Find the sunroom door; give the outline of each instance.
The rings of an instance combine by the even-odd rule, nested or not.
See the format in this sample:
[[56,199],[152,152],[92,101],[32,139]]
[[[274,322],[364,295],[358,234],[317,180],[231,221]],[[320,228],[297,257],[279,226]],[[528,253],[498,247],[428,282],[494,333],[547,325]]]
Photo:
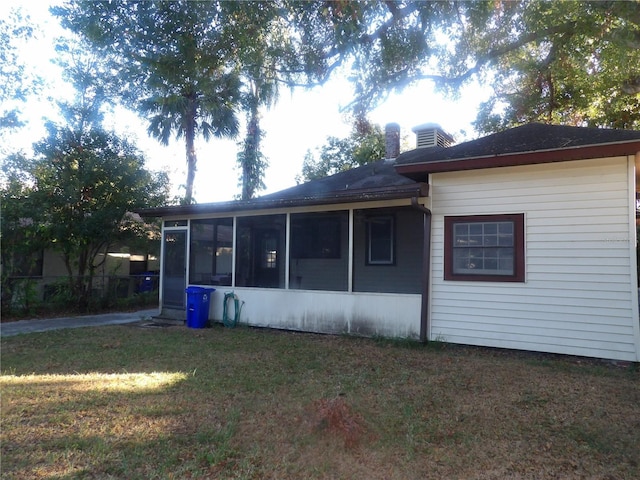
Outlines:
[[186,272],[186,250],[187,230],[172,230],[164,232],[163,241],[163,271],[162,308],[185,309]]

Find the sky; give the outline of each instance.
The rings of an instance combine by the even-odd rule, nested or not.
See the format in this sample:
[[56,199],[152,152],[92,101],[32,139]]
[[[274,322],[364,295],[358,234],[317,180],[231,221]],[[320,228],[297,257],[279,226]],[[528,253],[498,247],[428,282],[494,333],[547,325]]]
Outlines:
[[[293,186],[302,169],[303,160],[308,149],[314,152],[325,143],[327,136],[346,137],[352,129],[343,110],[351,99],[351,87],[345,78],[336,77],[324,86],[308,90],[298,89],[293,92],[283,87],[276,105],[263,113],[261,123],[265,136],[262,143],[262,151],[269,163],[264,180],[267,188],[259,194],[270,193]],[[423,82],[396,94],[391,94],[385,102],[369,114],[370,121],[383,126],[391,121],[401,126],[401,136],[407,138],[410,146],[416,144],[412,128],[425,123],[438,123],[458,141],[476,137],[471,122],[475,119],[480,102],[489,96],[489,89],[471,85],[463,91],[457,101],[448,100],[433,92],[430,82]],[[10,138],[12,147],[25,149],[45,135],[43,116],[55,115],[47,98],[71,94],[72,90],[60,83],[60,72],[50,62],[54,56],[53,39],[62,32],[55,19],[50,16],[44,2],[9,0],[0,5],[0,16],[5,15],[12,6],[20,5],[36,25],[41,26],[41,32],[24,51],[23,60],[34,69],[47,77],[51,87],[38,99],[32,99],[23,109],[29,122],[28,128]],[[194,191],[196,202],[201,203],[233,200],[240,192],[239,173],[236,167],[237,144],[243,133],[235,140],[213,139],[206,143],[201,137],[196,140],[198,162]],[[174,195],[183,195],[187,169],[183,141],[172,139],[167,147],[146,135],[146,122],[134,113],[118,108],[113,115],[106,116],[106,126],[132,139],[145,156],[148,169],[168,171]],[[58,2],[51,0],[50,5]]]

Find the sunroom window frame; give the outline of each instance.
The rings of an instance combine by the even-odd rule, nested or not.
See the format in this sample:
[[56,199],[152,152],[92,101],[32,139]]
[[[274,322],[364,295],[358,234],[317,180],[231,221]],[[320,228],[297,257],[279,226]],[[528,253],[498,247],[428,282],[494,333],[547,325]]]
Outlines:
[[[371,266],[396,266],[396,222],[394,214],[375,214],[369,216],[366,231],[366,253],[365,255],[366,265]],[[384,221],[389,227],[389,256],[387,259],[379,260],[372,259],[372,241],[373,243],[372,224],[377,221]]]

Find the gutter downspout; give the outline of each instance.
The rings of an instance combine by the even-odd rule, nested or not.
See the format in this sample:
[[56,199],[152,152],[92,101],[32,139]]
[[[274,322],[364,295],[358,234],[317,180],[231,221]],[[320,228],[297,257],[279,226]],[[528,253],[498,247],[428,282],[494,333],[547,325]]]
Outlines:
[[428,340],[427,336],[429,328],[429,299],[431,255],[431,225],[432,215],[430,210],[422,205],[418,201],[418,196],[411,198],[411,206],[424,213],[423,230],[423,256],[422,289],[421,317],[420,322],[420,336],[419,338],[421,343],[426,343]]

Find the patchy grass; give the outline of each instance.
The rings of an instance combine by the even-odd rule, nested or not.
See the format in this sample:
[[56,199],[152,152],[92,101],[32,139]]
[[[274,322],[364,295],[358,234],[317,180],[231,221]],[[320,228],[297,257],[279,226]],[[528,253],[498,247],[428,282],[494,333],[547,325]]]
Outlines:
[[124,326],[64,330],[2,339],[2,479],[52,478],[71,479],[233,478],[238,479],[359,478],[374,479],[439,478],[511,479],[570,478],[637,479],[640,465],[640,373],[635,366],[620,367],[579,359],[447,346],[426,347],[400,342],[256,330],[246,328],[193,330],[180,327],[156,329]]

